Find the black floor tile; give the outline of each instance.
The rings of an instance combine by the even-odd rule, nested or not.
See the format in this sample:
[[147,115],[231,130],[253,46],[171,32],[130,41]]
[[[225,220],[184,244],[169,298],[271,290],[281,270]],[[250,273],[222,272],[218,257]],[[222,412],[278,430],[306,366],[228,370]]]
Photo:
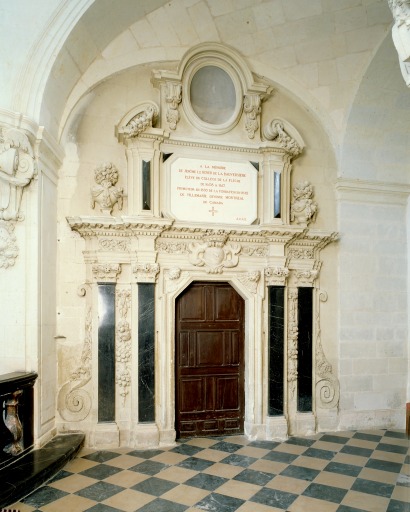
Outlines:
[[144,474],[153,476],[157,474],[161,471],[169,467],[168,465],[155,461],[154,461],[147,460],[128,469],[132,471],[144,473]]
[[50,480],[47,483],[49,484],[57,481],[67,477],[73,474],[74,473],[65,470],[61,470]]
[[385,437],[388,437],[402,439],[407,439],[405,432],[389,431],[389,430],[385,432]]
[[222,441],[212,446],[211,448],[215,450],[225,451],[226,452],[233,453],[242,448],[244,446],[228,442]]
[[127,451],[127,455],[133,456],[145,459],[149,459],[153,457],[162,453],[163,453],[163,450],[159,450],[153,449],[151,450],[135,450],[128,452]]
[[367,511],[362,509],[358,509],[353,507],[351,507],[344,505],[340,505],[337,510],[336,512],[369,512]]
[[353,438],[374,442],[379,442],[382,438],[384,436],[379,435],[356,432],[353,436]]
[[96,462],[103,463],[117,457],[121,454],[117,453],[108,451],[98,451],[84,456],[80,458],[82,458]]
[[392,499],[391,501],[390,499],[389,505],[386,512],[410,512],[410,503],[408,502],[404,502]]
[[104,464],[100,464],[90,468],[79,473],[80,474],[92,478],[99,480],[103,480],[123,470],[122,469]]
[[191,469],[197,471],[202,471],[208,468],[213,465],[214,465],[214,462],[206,460],[193,457],[184,460],[177,464],[178,467],[182,467],[187,469]]
[[190,507],[176,503],[166,500],[158,498],[139,509],[138,508],[138,512],[183,512]]
[[332,486],[323,485],[321,484],[311,483],[303,493],[303,495],[318,499],[335,503],[340,503],[343,499],[348,490],[339,488]]
[[345,445],[340,451],[340,453],[344,453],[346,454],[359,456],[368,458],[372,455],[373,451],[372,449],[365,448],[347,445]]
[[349,440],[351,438],[334,435],[324,434],[320,439],[320,441],[329,442],[329,443],[346,444]]
[[400,473],[402,466],[402,464],[394,462],[386,461],[371,458],[366,462],[366,467],[373,469],[377,469],[383,471],[393,472],[396,473]]
[[332,451],[328,450],[313,448],[308,448],[302,455],[304,456],[322,459],[326,460],[330,460],[334,457],[337,452]]
[[166,480],[160,479],[161,478],[152,477],[140,482],[135,485],[131,487],[131,489],[158,497],[167,492],[179,484]]
[[83,512],[122,512],[121,509],[114,508],[104,504],[100,503],[97,503],[99,504],[93,506],[85,511]]
[[409,447],[397,445],[384,443],[379,443],[377,447],[376,446],[376,450],[379,450],[388,452],[392,453],[403,454],[403,455],[407,454],[408,448]]
[[280,444],[279,442],[271,441],[260,440],[256,440],[251,442],[246,446],[271,450],[275,448]]
[[212,493],[195,505],[195,508],[208,511],[209,512],[235,512],[244,502],[244,500],[215,493]]
[[236,454],[232,454],[227,457],[221,460],[221,463],[226,464],[237,466],[246,467],[250,466],[252,464],[258,460],[258,459],[251,457]]
[[258,485],[263,486],[267,484],[274,476],[273,474],[267,473],[262,472],[249,469],[246,469],[234,477],[234,481],[235,480]]
[[228,479],[216,476],[203,473],[201,473],[194,476],[185,482],[184,481],[184,485],[188,485],[210,491],[213,491],[225,483]]
[[299,479],[309,481],[313,481],[320,472],[319,470],[312,469],[299,466],[292,466],[290,465],[281,472],[280,475]]
[[298,496],[297,494],[290,493],[283,491],[276,490],[267,488],[263,488],[254,495],[249,501],[266,505],[273,507],[279,508],[285,510],[293,503]]
[[365,479],[357,478],[353,484],[351,488],[352,490],[368,494],[390,498],[391,495],[394,489],[394,485],[388,484],[383,483]]
[[38,489],[24,499],[22,501],[26,504],[35,507],[40,508],[54,501],[63,497],[69,493],[51,487],[45,486]]
[[354,477],[356,477],[359,475],[363,468],[362,467],[353,465],[335,462],[330,462],[324,469],[324,471],[326,471]]
[[273,461],[286,463],[291,464],[297,457],[298,459],[298,455],[283,452],[275,451],[271,451],[262,458],[264,459],[271,460]]
[[100,481],[90,486],[73,493],[82,497],[99,502],[103,501],[120,492],[124,490],[124,488],[119,486],[108,483],[106,482]]
[[183,455],[192,456],[198,453],[204,449],[196,446],[195,446],[184,444],[179,444],[174,448],[170,450],[170,452],[182,454]]
[[311,446],[317,441],[315,440],[297,437],[291,437],[284,443],[294,445],[310,447]]

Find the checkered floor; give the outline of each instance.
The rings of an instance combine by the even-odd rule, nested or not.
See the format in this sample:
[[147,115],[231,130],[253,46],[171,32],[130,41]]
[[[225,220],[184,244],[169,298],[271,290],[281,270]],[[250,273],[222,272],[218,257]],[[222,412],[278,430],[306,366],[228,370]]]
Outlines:
[[242,436],[218,438],[196,438],[177,443],[174,447],[149,450],[116,449],[104,451],[85,449],[51,481],[20,502],[8,507],[23,512],[83,512],[180,512],[184,511],[251,512],[287,511],[296,512],[410,512],[410,455],[409,442],[402,430],[375,430],[321,434],[309,438],[293,437],[282,443],[270,441],[251,441]]

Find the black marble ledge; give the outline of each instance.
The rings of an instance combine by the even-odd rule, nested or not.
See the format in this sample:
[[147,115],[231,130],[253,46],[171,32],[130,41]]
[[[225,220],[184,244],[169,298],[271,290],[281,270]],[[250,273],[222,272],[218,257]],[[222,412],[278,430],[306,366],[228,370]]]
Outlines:
[[38,376],[36,372],[13,372],[6,374],[0,375],[0,396],[10,394],[19,389],[25,388],[33,385]]
[[38,449],[33,450],[20,457],[12,464],[0,471],[0,508],[10,505],[20,500],[48,481],[66,465],[70,460],[76,456],[82,445],[85,437],[83,433],[79,432],[59,434],[43,447]]

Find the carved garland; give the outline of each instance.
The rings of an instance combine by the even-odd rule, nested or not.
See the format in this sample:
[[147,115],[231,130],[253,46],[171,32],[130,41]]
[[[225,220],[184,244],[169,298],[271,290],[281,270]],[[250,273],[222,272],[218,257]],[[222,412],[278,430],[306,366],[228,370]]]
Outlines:
[[14,265],[19,252],[18,247],[16,241],[16,237],[14,233],[15,226],[15,222],[0,220],[0,268],[7,268]]
[[289,389],[292,400],[295,394],[298,372],[297,368],[298,346],[298,320],[297,316],[298,298],[298,293],[297,289],[289,289],[288,300],[288,345],[287,349],[288,355],[288,373],[287,377],[289,385]]
[[123,399],[123,405],[125,404],[125,400],[128,393],[131,382],[131,371],[130,367],[131,359],[131,331],[127,316],[131,303],[131,290],[123,290],[116,293],[117,308],[120,319],[117,325],[116,332],[116,360],[117,364],[116,373],[116,384],[121,388],[119,392]]

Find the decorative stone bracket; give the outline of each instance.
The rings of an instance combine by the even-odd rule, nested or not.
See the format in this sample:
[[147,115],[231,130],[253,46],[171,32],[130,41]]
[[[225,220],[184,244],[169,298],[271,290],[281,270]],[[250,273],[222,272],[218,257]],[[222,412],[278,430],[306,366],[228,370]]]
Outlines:
[[280,118],[276,118],[269,122],[263,129],[263,136],[268,140],[274,141],[292,157],[298,156],[302,151],[305,145],[302,138],[298,132],[290,123],[285,120]]

